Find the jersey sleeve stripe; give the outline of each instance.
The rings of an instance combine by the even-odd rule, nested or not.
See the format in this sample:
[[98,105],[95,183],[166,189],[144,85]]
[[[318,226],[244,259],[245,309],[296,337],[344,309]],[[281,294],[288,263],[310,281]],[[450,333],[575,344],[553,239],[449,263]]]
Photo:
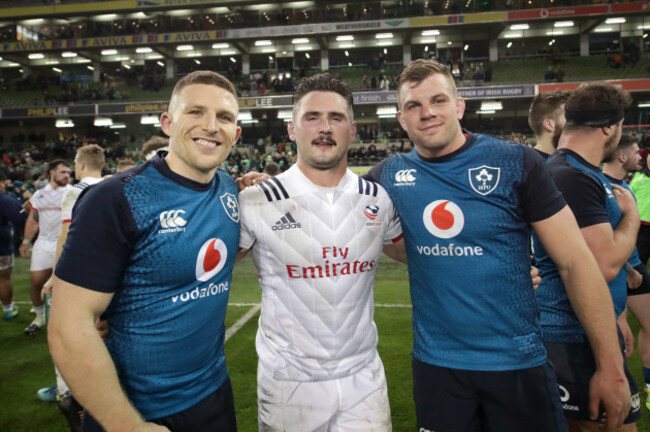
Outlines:
[[273,200],[269,192],[267,186],[263,183],[258,184],[263,191],[266,197],[268,202],[274,201]]
[[373,191],[372,193],[373,197],[377,197],[378,193],[378,185],[376,183],[372,182],[370,184],[372,185]]
[[281,198],[280,194],[279,194],[278,190],[274,185],[269,182],[268,187],[273,193],[275,197],[276,200],[280,200]]
[[358,179],[358,190],[359,194],[364,194],[363,180],[360,176]]
[[277,178],[273,177],[269,179],[269,180],[276,184],[282,193],[285,199],[289,199],[289,195],[286,190],[283,186],[281,182]]

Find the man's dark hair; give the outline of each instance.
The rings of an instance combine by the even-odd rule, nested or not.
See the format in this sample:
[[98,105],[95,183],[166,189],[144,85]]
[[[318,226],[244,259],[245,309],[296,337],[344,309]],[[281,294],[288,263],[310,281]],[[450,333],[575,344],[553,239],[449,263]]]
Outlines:
[[328,73],[320,73],[302,79],[298,84],[292,98],[294,109],[298,106],[300,100],[309,93],[315,91],[325,91],[337,93],[344,98],[352,115],[354,101],[352,91],[346,83],[340,79],[335,77]]
[[268,162],[267,162],[264,168],[263,172],[271,176],[274,176],[280,173],[280,169],[278,164],[276,162],[270,161]]
[[56,170],[58,166],[63,165],[67,167],[69,166],[67,162],[65,160],[61,159],[55,159],[51,161],[47,164],[48,180],[51,172]]
[[543,123],[545,119],[552,119],[557,121],[558,111],[567,101],[571,93],[557,89],[556,91],[537,94],[531,104],[528,119],[528,123],[531,129],[536,136],[540,136],[544,132]]
[[608,83],[591,83],[573,91],[566,103],[565,108],[565,114],[567,122],[565,129],[572,130],[576,128],[594,128],[611,126],[621,121],[624,117],[624,109],[632,104],[632,98],[628,92],[623,91]]
[[621,138],[619,142],[615,153],[615,157],[622,153],[626,151],[636,143],[638,144],[638,139],[630,134],[622,134]]

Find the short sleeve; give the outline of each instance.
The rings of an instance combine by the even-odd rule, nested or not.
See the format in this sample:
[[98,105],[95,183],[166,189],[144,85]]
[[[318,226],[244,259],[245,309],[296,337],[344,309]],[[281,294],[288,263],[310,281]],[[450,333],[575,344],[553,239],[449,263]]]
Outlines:
[[556,186],[548,168],[544,160],[539,154],[529,147],[522,146],[524,153],[523,157],[524,159],[521,185],[518,190],[520,205],[525,220],[529,223],[537,222],[552,216],[565,207],[566,203],[561,193]]
[[138,230],[123,190],[123,186],[120,178],[111,178],[94,187],[84,190],[73,209],[73,218],[65,245],[55,271],[57,277],[67,282],[99,292],[115,292],[119,285],[137,239]]

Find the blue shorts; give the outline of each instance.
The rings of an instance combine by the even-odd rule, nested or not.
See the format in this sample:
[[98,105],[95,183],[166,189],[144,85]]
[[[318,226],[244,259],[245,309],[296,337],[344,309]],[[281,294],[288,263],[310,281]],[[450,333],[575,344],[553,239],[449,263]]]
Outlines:
[[[555,343],[545,342],[548,356],[556,371],[565,416],[569,419],[586,421],[590,420],[589,407],[589,393],[590,381],[596,369],[595,360],[589,343],[586,339],[583,343]],[[634,423],[640,419],[641,413],[638,387],[628,368],[624,353],[625,343],[619,329],[619,341],[624,362],[624,369],[629,384],[632,397],[630,412],[624,422],[626,424]],[[599,420],[603,413],[601,412]]]
[[481,371],[454,369],[431,365],[414,359],[412,360],[417,424],[417,431],[456,432],[473,432],[488,431],[511,432],[568,432],[566,421],[563,415],[555,375],[551,366],[547,363],[539,367],[505,371]]
[[[219,389],[197,404],[181,412],[150,421],[157,424],[165,426],[173,432],[233,432],[237,431],[231,382],[228,378]],[[88,412],[84,411],[82,426],[82,432],[105,432],[99,424]]]

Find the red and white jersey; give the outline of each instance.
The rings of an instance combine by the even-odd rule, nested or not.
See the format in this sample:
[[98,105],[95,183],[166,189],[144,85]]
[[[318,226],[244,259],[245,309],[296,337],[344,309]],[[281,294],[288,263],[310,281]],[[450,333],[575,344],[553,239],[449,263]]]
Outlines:
[[62,210],[62,223],[70,223],[72,216],[72,210],[78,198],[83,190],[92,185],[97,183],[102,180],[102,178],[92,177],[85,177],[78,183],[74,185],[67,191],[63,197],[61,206]]
[[39,234],[38,239],[47,241],[56,242],[61,231],[61,223],[62,201],[64,194],[72,187],[68,185],[54,189],[50,184],[38,190],[29,200],[32,208],[38,212]]
[[253,259],[258,269],[262,288],[262,305],[256,342],[256,348],[261,362],[278,380],[313,381],[339,378],[353,374],[368,364],[376,356],[377,330],[373,320],[374,312],[373,286],[375,273],[384,244],[401,238],[401,228],[397,214],[386,192],[380,185],[364,180],[348,170],[336,188],[328,188],[316,186],[295,165],[286,172],[240,193],[241,228],[240,249],[252,249]]

